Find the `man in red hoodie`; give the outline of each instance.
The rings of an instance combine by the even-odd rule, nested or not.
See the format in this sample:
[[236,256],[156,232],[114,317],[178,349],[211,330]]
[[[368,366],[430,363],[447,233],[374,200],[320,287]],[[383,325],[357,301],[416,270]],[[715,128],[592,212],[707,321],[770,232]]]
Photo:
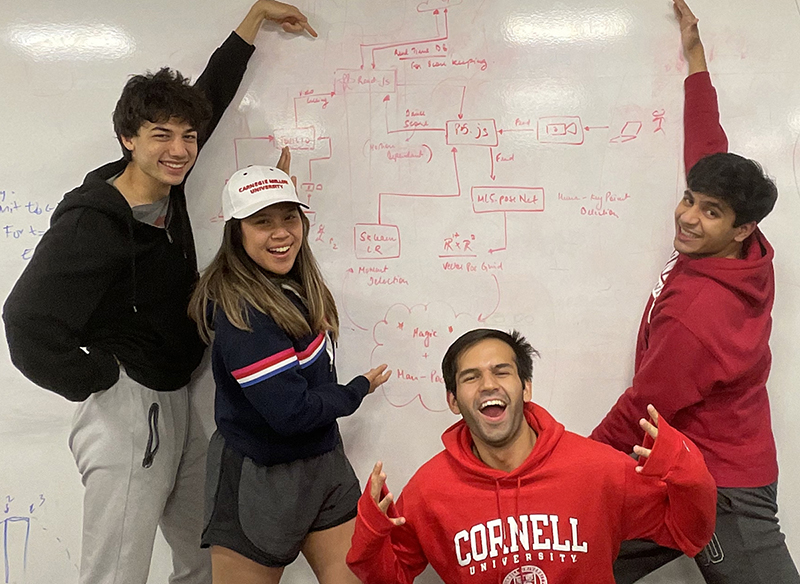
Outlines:
[[464,334],[448,348],[442,366],[450,409],[464,418],[443,433],[445,450],[423,465],[406,485],[395,506],[387,488],[381,462],[377,463],[359,503],[356,524],[347,563],[364,584],[409,583],[430,563],[445,583],[614,584],[612,565],[622,540],[642,537],[695,555],[711,538],[715,509],[715,487],[696,446],[665,422],[651,405],[648,410],[653,422],[639,421],[649,438],[634,451],[645,460],[641,466],[619,451],[564,430],[545,410],[531,402],[533,349],[519,333],[480,328]]
[[[685,83],[685,163],[688,189],[675,210],[675,250],[662,272],[644,312],[638,335],[633,382],[590,436],[627,453],[639,441],[638,412],[652,402],[674,427],[696,442],[718,487],[717,527],[710,545],[695,559],[707,582],[761,582],[800,583],[800,578],[788,551],[777,520],[777,464],[766,385],[771,363],[769,340],[774,292],[773,249],[756,225],[772,210],[778,194],[775,186],[757,163],[727,152],[727,138],[719,122],[716,94],[709,77],[696,19],[683,0],[673,2],[690,71]],[[647,542],[626,542],[614,569],[618,584],[631,583],[680,555]]]

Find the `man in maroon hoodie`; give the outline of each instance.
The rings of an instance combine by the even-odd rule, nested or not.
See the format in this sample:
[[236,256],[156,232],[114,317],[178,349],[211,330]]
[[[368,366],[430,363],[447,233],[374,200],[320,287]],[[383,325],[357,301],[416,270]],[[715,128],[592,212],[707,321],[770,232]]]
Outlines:
[[[590,436],[627,453],[642,437],[637,422],[640,409],[650,404],[699,447],[718,488],[716,534],[696,561],[707,583],[753,582],[800,583],[800,579],[777,522],[777,463],[766,384],[771,364],[769,341],[774,294],[773,249],[756,225],[774,208],[778,190],[757,163],[727,152],[727,139],[719,121],[716,94],[709,77],[696,19],[683,0],[673,1],[690,72],[685,84],[685,163],[688,187],[675,212],[674,252],[666,264],[646,306],[638,334],[633,382]],[[614,570],[619,584],[633,582],[681,554],[647,542],[625,542]]]
[[643,458],[641,466],[621,452],[565,430],[546,410],[531,402],[533,349],[519,333],[479,328],[463,335],[449,347],[442,364],[449,408],[464,418],[446,430],[442,438],[445,449],[422,466],[406,485],[395,507],[386,485],[381,463],[377,463],[359,503],[355,530],[347,563],[364,584],[410,583],[429,563],[446,584],[522,584],[614,584],[612,565],[622,540],[641,536],[694,555],[707,543],[713,531],[716,487],[696,446],[666,423],[651,406],[647,409],[654,423],[639,421],[647,435],[646,444],[635,449]]

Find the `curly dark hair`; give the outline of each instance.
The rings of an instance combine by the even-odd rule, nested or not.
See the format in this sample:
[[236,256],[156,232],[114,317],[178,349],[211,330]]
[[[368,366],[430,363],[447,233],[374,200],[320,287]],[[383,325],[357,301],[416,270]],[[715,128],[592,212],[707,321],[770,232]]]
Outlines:
[[734,210],[736,217],[734,223],[734,228],[753,221],[759,222],[771,212],[776,202],[778,194],[776,185],[765,173],[763,169],[757,162],[732,153],[718,153],[702,158],[692,167],[687,176],[687,186],[691,191],[715,197],[727,203]]
[[201,89],[191,85],[189,80],[179,72],[165,67],[155,73],[149,72],[143,75],[132,76],[126,84],[113,112],[113,121],[114,129],[126,160],[131,161],[131,152],[122,145],[122,137],[131,138],[137,135],[144,122],[161,123],[176,118],[191,125],[199,134],[203,133],[212,115],[212,108],[211,104]]

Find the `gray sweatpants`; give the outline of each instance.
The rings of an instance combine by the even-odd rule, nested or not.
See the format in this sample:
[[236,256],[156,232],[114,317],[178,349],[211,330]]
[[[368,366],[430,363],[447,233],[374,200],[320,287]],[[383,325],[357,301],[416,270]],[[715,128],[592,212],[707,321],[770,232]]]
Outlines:
[[[715,530],[712,540],[694,559],[707,584],[800,584],[800,577],[785,543],[785,537],[779,526],[777,516],[777,482],[767,486],[756,488],[718,488],[717,515]],[[623,542],[618,558],[614,564],[614,573],[617,584],[631,584],[660,567],[682,555],[680,551],[666,548],[644,539]]]
[[174,584],[210,584],[211,568],[208,550],[200,550],[200,537],[202,529],[205,463],[208,441],[192,402],[191,385],[174,392],[155,392],[132,380],[121,369],[119,381],[109,389],[92,395],[78,407],[73,420],[70,446],[85,487],[80,578],[80,584],[146,584],[157,526],[172,549],[173,569],[170,582]]

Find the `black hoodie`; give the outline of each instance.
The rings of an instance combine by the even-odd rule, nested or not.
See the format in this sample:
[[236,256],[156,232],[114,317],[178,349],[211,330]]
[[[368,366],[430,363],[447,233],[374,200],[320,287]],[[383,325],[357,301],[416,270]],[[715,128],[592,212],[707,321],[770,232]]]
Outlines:
[[[172,187],[165,230],[136,221],[124,196],[106,180],[123,172],[128,163],[122,159],[89,172],[82,185],[66,195],[53,214],[50,227],[5,303],[3,314],[12,363],[33,382],[72,401],[82,401],[95,392],[109,388],[118,380],[120,362],[130,377],[149,388],[160,391],[173,391],[187,384],[205,349],[187,312],[188,301],[197,278],[197,261],[183,184]],[[213,106],[213,117],[199,141],[201,148],[237,91],[254,48],[234,33],[211,56],[207,67],[196,83],[206,94]]]

